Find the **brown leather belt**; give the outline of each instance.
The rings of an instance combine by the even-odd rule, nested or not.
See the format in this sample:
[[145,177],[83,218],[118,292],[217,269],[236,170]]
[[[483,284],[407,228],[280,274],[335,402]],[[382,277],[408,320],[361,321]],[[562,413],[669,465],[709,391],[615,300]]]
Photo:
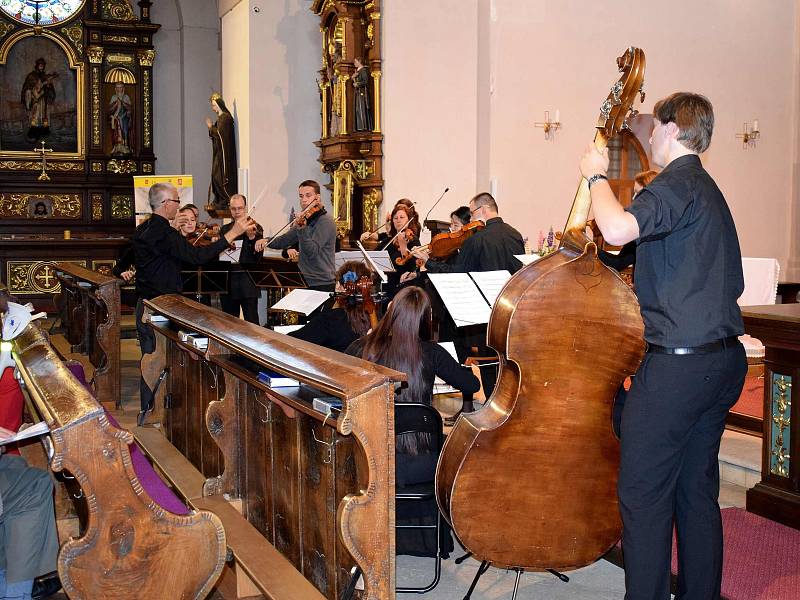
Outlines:
[[678,355],[707,354],[720,351],[732,346],[738,342],[738,336],[732,336],[720,339],[716,341],[693,347],[667,347],[648,343],[646,352],[652,353]]

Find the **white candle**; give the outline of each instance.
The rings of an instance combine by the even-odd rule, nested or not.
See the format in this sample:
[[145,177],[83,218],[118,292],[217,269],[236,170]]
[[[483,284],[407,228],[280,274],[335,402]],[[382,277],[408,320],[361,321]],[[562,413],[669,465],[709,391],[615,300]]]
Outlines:
[[753,122],[753,131],[759,131],[759,126],[758,119],[755,119]]
[[555,113],[555,123],[560,123],[560,110],[557,109]]

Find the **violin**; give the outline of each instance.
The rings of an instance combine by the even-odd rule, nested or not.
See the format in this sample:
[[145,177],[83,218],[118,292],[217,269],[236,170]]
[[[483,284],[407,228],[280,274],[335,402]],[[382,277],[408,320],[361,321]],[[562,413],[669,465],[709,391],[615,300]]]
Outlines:
[[305,227],[310,219],[316,214],[325,212],[325,207],[320,203],[316,202],[305,209],[295,218],[294,225],[299,228]]
[[[407,244],[416,239],[416,234],[412,228],[406,228],[394,239],[393,244],[404,253],[395,259],[395,263],[399,265],[405,264],[412,256],[407,247]],[[402,237],[403,245],[400,241]]]
[[[465,241],[471,237],[474,233],[483,229],[485,225],[482,221],[478,220],[465,225],[458,231],[438,234],[432,238],[430,243],[419,248],[419,250],[429,250],[431,258],[445,260],[457,252],[461,248]],[[403,265],[414,256],[410,253],[408,255],[398,258],[395,262],[399,265]]]
[[191,246],[204,247],[210,245],[219,239],[220,233],[220,226],[217,224],[207,224],[202,222],[197,224],[196,230],[190,233],[185,236],[186,241],[190,243]]

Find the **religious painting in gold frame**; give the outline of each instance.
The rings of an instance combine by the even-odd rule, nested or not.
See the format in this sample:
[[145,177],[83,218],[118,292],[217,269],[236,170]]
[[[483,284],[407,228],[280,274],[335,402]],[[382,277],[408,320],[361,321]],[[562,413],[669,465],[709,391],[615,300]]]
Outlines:
[[33,151],[43,142],[54,151],[48,158],[84,158],[85,120],[84,86],[85,82],[84,67],[69,44],[54,32],[45,29],[35,36],[33,29],[26,29],[9,36],[0,47],[0,97],[11,99],[0,104],[0,121],[3,125],[0,135],[0,158],[37,160],[40,155]]
[[332,202],[334,217],[337,227],[337,233],[342,234],[351,229],[351,207],[354,178],[353,172],[340,167],[333,173],[333,193]]

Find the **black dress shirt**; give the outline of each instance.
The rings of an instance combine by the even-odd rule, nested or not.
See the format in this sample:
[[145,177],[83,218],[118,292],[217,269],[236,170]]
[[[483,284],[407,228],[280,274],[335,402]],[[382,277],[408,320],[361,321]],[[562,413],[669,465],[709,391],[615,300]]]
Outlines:
[[513,256],[525,254],[523,238],[518,231],[506,223],[499,216],[488,220],[484,229],[477,232],[464,242],[456,260],[451,264],[436,260],[429,260],[426,265],[427,270],[433,273],[450,272],[478,272],[485,271],[508,270],[512,275],[522,267],[521,262]]
[[199,248],[189,244],[181,234],[171,226],[168,220],[154,213],[149,219],[137,227],[133,237],[136,271],[136,291],[141,298],[150,299],[163,294],[177,293],[182,290],[181,269],[182,262],[192,265],[201,265],[218,256],[229,245],[224,238],[208,246]]
[[640,233],[636,255],[636,289],[645,326],[645,339],[650,343],[670,347],[691,347],[744,333],[743,322],[737,300],[744,288],[740,250],[735,224],[723,195],[696,155],[687,155],[674,160],[641,192],[627,210],[636,218]]
[[[229,263],[229,296],[234,299],[257,298],[261,295],[255,284],[253,275],[247,271],[247,266],[255,265],[259,260],[262,254],[255,251],[255,242],[263,236],[257,234],[251,241],[245,232],[233,241],[242,241],[242,246],[238,263],[234,262]],[[223,225],[220,229],[220,235],[224,236],[233,226],[233,222]]]
[[305,326],[288,334],[292,337],[311,342],[337,351],[343,352],[359,337],[351,327],[345,310],[341,308],[335,308],[315,314]]

